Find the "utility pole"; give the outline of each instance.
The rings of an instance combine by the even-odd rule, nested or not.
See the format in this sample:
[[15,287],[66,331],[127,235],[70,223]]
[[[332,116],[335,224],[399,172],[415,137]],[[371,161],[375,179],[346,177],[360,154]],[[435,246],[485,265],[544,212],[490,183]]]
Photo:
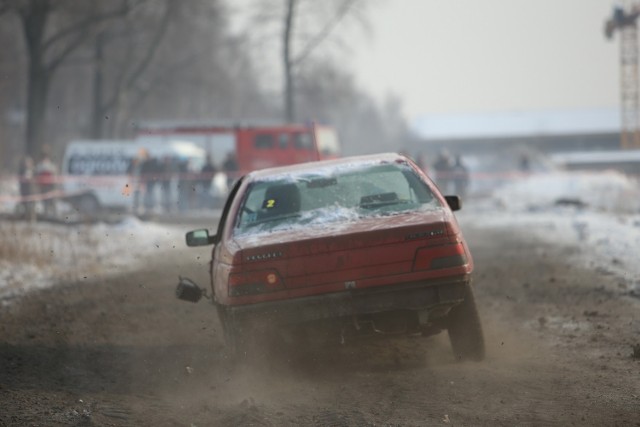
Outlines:
[[615,7],[611,18],[606,21],[605,28],[605,35],[610,40],[616,30],[620,35],[620,97],[621,119],[621,149],[640,148],[640,91],[638,79],[638,37],[637,20],[640,13],[640,7],[636,5],[631,6],[627,0],[622,6]]

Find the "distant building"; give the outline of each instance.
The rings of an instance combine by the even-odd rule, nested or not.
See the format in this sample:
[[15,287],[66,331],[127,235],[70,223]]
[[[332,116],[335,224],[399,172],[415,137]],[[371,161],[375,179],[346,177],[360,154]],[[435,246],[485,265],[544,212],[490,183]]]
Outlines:
[[497,150],[514,149],[522,147],[548,154],[576,151],[598,151],[616,150],[620,149],[620,116],[617,109],[596,109],[592,110],[561,110],[468,114],[442,114],[426,115],[415,120],[412,127],[417,137],[410,149],[430,153],[436,153],[443,149],[464,154],[485,153]]
[[570,170],[597,170],[612,169],[640,178],[640,150],[621,150],[619,111],[611,109],[600,110],[548,111],[505,113],[442,115],[429,115],[415,121],[413,127],[417,137],[408,147],[411,151],[423,153],[429,158],[435,158],[436,154],[445,150],[450,153],[462,155],[467,161],[471,170],[476,187],[483,185],[489,187],[502,180],[513,177],[512,173],[524,173],[549,170],[559,167]]

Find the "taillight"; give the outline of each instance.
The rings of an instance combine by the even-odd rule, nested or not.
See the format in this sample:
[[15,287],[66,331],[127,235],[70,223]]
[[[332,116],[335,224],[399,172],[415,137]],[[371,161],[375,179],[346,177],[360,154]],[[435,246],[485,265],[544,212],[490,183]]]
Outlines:
[[246,272],[232,273],[229,276],[229,296],[240,296],[260,294],[285,289],[281,278],[277,271],[272,270],[266,270]]
[[455,267],[462,266],[467,264],[467,258],[465,254],[457,254],[449,256],[434,258],[431,262],[430,269],[439,269]]
[[463,246],[460,242],[455,244],[421,248],[422,249],[417,249],[413,267],[414,270],[440,269],[463,266],[468,263],[467,257]]

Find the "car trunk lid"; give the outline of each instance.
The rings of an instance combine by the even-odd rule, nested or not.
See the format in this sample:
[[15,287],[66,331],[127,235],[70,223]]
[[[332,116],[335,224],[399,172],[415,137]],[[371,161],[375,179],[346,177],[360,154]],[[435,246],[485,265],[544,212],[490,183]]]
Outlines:
[[394,215],[382,218],[366,218],[335,229],[330,226],[291,230],[274,233],[266,233],[260,238],[256,236],[235,239],[240,248],[235,258],[245,271],[265,269],[275,269],[281,277],[286,288],[290,289],[315,286],[337,282],[354,282],[372,277],[389,276],[411,272],[417,248],[433,245],[440,245],[448,241],[448,232],[443,210],[439,209],[418,214],[413,213]]

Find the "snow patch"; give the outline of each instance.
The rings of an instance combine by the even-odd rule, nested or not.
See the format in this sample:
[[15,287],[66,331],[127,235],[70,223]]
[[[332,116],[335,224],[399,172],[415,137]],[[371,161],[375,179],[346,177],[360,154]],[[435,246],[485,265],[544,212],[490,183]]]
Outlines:
[[[549,244],[573,248],[570,260],[578,265],[618,276],[624,279],[624,286],[632,293],[637,286],[640,275],[640,265],[637,261],[640,244],[640,189],[638,182],[618,172],[606,171],[602,172],[553,172],[545,174],[536,174],[496,190],[491,198],[480,202],[457,214],[463,227],[506,229],[519,234],[523,238],[534,238]],[[567,201],[575,200],[583,203],[557,203],[562,200]]]
[[4,303],[31,290],[49,287],[63,281],[78,281],[135,270],[151,253],[174,248],[177,241],[182,241],[183,230],[151,223],[145,223],[134,217],[127,217],[120,223],[112,225],[102,223],[93,225],[65,225],[41,223],[0,222],[0,237],[3,242],[0,259],[0,298]]
[[543,209],[561,203],[587,206],[595,210],[610,212],[638,212],[640,208],[640,188],[636,181],[621,173],[613,171],[593,172],[579,172],[553,172],[542,174],[534,174],[528,177],[506,185],[495,191],[493,197],[508,210]]
[[[496,190],[491,198],[471,202],[457,214],[464,232],[465,226],[501,229],[520,234],[523,239],[534,238],[556,245],[573,248],[571,261],[591,269],[607,272],[621,277],[629,295],[640,295],[640,265],[637,254],[640,246],[640,192],[637,182],[617,172],[555,172],[547,174],[536,174]],[[4,303],[33,289],[48,287],[63,281],[76,281],[135,270],[149,256],[159,250],[171,250],[183,241],[183,229],[145,222],[133,217],[126,217],[116,225],[103,224],[70,226],[39,223],[0,222],[0,300]],[[332,225],[348,224],[352,213],[333,211],[340,220]],[[562,198],[583,201],[582,205],[558,205],[557,201]],[[304,232],[312,235],[316,227],[307,225]],[[317,227],[326,231],[328,224],[321,224]]]

